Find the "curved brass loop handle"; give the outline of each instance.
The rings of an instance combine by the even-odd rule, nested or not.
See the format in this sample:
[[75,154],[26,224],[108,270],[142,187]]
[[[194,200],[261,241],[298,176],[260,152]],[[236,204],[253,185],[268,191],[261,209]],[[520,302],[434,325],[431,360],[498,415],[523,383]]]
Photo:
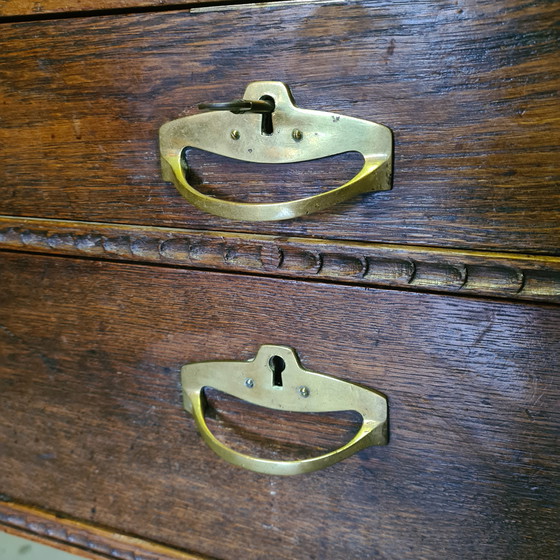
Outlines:
[[[247,362],[225,361],[194,363],[183,366],[181,374],[185,409],[193,415],[199,432],[204,440],[213,451],[230,463],[260,473],[279,475],[292,475],[315,471],[333,464],[368,446],[387,444],[387,407],[386,398],[378,392],[323,374],[312,372],[302,368],[294,351],[289,347],[270,345],[262,345],[254,359]],[[273,409],[297,412],[327,412],[355,410],[363,416],[363,423],[357,434],[345,445],[338,449],[314,458],[292,461],[277,461],[249,456],[227,447],[212,434],[205,421],[205,399],[202,391],[204,387],[213,387],[248,402]]]
[[[280,82],[264,81],[250,83],[245,92],[245,99],[273,99],[274,110],[270,118],[273,125],[272,133],[263,132],[262,122],[263,116],[252,112],[237,114],[222,111],[197,114],[166,123],[160,129],[160,145],[163,179],[174,183],[181,194],[192,204],[209,213],[234,220],[255,221],[285,220],[317,212],[361,193],[390,189],[392,168],[392,133],[383,125],[332,113],[296,108],[288,87]],[[182,156],[184,149],[189,147],[196,148],[227,157],[257,163],[292,163],[312,160],[348,152],[360,152],[364,158],[364,165],[355,177],[341,186],[314,196],[278,203],[243,203],[223,200],[203,194],[189,184],[184,174]]]

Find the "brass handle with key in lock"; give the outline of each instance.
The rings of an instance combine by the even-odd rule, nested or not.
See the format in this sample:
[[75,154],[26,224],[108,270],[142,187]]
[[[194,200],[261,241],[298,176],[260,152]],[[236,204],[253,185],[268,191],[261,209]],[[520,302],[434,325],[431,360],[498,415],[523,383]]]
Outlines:
[[[160,147],[163,179],[173,183],[185,198],[200,209],[215,215],[234,220],[257,221],[285,220],[314,213],[362,193],[390,189],[392,169],[392,133],[386,126],[359,119],[327,112],[307,110],[296,107],[288,87],[281,82],[263,81],[249,84],[242,99],[228,103],[204,104],[199,106],[209,111],[168,122],[160,128]],[[189,184],[184,172],[183,152],[187,148],[195,148],[223,156],[255,163],[294,163],[318,159],[348,152],[359,152],[364,158],[363,167],[351,180],[340,186],[313,196],[277,203],[243,203],[219,199],[202,193]]]

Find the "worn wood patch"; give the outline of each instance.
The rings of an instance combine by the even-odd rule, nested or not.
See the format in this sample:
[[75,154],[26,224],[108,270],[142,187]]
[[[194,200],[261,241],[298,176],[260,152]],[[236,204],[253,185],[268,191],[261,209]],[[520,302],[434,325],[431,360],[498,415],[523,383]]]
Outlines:
[[[0,212],[4,214],[332,238],[376,242],[558,254],[560,233],[560,192],[558,184],[559,107],[558,2],[528,3],[520,0],[480,1],[356,2],[262,5],[222,9],[3,24],[0,42],[0,141],[4,144],[0,156]],[[383,123],[395,132],[394,190],[363,196],[325,212],[285,223],[245,224],[210,217],[189,206],[170,184],[160,181],[156,132],[162,123],[193,112],[198,102],[227,100],[241,96],[248,81],[271,78],[289,83],[301,107],[329,110]],[[197,172],[218,196],[254,200],[287,200],[340,184],[347,175],[347,165],[325,164],[323,176],[313,166],[271,173],[256,167],[211,159],[202,162]]]
[[[550,560],[558,558],[559,449],[560,347],[560,309],[556,306],[499,302],[366,288],[54,257],[5,253],[0,260],[3,285],[0,295],[0,434],[4,454],[0,466],[0,491],[18,502],[27,503],[174,547],[224,559],[353,558],[448,559],[521,557],[531,560]],[[390,445],[366,450],[335,466],[306,476],[282,478],[259,475],[230,466],[207,449],[195,432],[193,422],[182,409],[178,372],[184,363],[212,359],[250,359],[263,342],[294,346],[306,367],[375,388],[388,396],[390,409]],[[304,445],[310,451],[340,434],[341,422],[309,423],[304,441],[298,442],[288,420],[274,415],[255,417],[217,397],[214,425],[226,442],[235,445],[241,439],[250,451],[267,444],[261,434],[268,434],[278,454],[288,446]]]

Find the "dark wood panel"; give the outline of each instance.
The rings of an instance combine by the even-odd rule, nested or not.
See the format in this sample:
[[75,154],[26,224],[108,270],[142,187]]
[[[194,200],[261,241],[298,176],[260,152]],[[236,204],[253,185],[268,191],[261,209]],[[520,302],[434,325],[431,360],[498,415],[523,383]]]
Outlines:
[[[560,397],[560,308],[280,280],[53,257],[5,254],[0,261],[3,288],[0,292],[0,431],[4,454],[0,466],[0,492],[19,500],[169,545],[219,558],[422,559],[507,558],[556,559],[560,552],[558,537]],[[211,359],[250,359],[262,343],[286,344],[296,348],[305,366],[376,388],[389,396],[391,441],[387,447],[371,448],[333,467],[306,476],[281,478],[259,475],[229,466],[205,447],[181,405],[179,370],[183,363]],[[264,445],[257,435],[266,431],[281,449],[293,444],[294,432],[285,432],[291,421],[272,414],[255,420],[239,405],[216,397],[220,416],[213,422],[226,442],[239,442],[240,430],[248,427],[257,441],[246,440],[249,450]],[[344,433],[346,420],[307,426],[305,446],[310,450]]]
[[[560,192],[558,182],[559,101],[558,2],[486,1],[361,2],[243,7],[175,13],[148,14],[6,24],[2,28],[0,55],[0,98],[2,106],[0,137],[5,144],[0,157],[0,211],[6,214],[242,231],[467,248],[480,248],[558,254],[560,231]],[[394,190],[365,196],[323,213],[283,223],[245,224],[209,217],[188,205],[171,186],[158,179],[157,130],[162,123],[194,111],[197,103],[240,97],[247,83],[257,79],[280,79],[290,84],[300,106],[334,111],[380,122],[393,129],[395,137]],[[200,162],[197,171],[223,197],[288,199],[341,183],[349,172],[345,164],[326,166],[322,177],[313,166],[271,174],[263,170],[210,158]]]

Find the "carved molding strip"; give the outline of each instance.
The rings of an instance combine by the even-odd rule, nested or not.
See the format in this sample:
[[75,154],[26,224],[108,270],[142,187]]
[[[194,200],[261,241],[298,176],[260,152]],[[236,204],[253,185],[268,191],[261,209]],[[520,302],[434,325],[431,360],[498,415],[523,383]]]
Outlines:
[[105,529],[54,515],[35,508],[24,506],[10,502],[0,502],[0,529],[15,534],[24,538],[29,538],[71,552],[85,551],[89,557],[107,557],[122,560],[204,560],[201,556],[191,554]]
[[254,235],[208,231],[27,218],[0,217],[0,248],[94,258],[174,265],[195,268],[255,273],[305,279],[324,280],[383,287],[388,287],[556,302],[560,302],[560,257],[535,256],[428,248],[414,246],[390,245]]

